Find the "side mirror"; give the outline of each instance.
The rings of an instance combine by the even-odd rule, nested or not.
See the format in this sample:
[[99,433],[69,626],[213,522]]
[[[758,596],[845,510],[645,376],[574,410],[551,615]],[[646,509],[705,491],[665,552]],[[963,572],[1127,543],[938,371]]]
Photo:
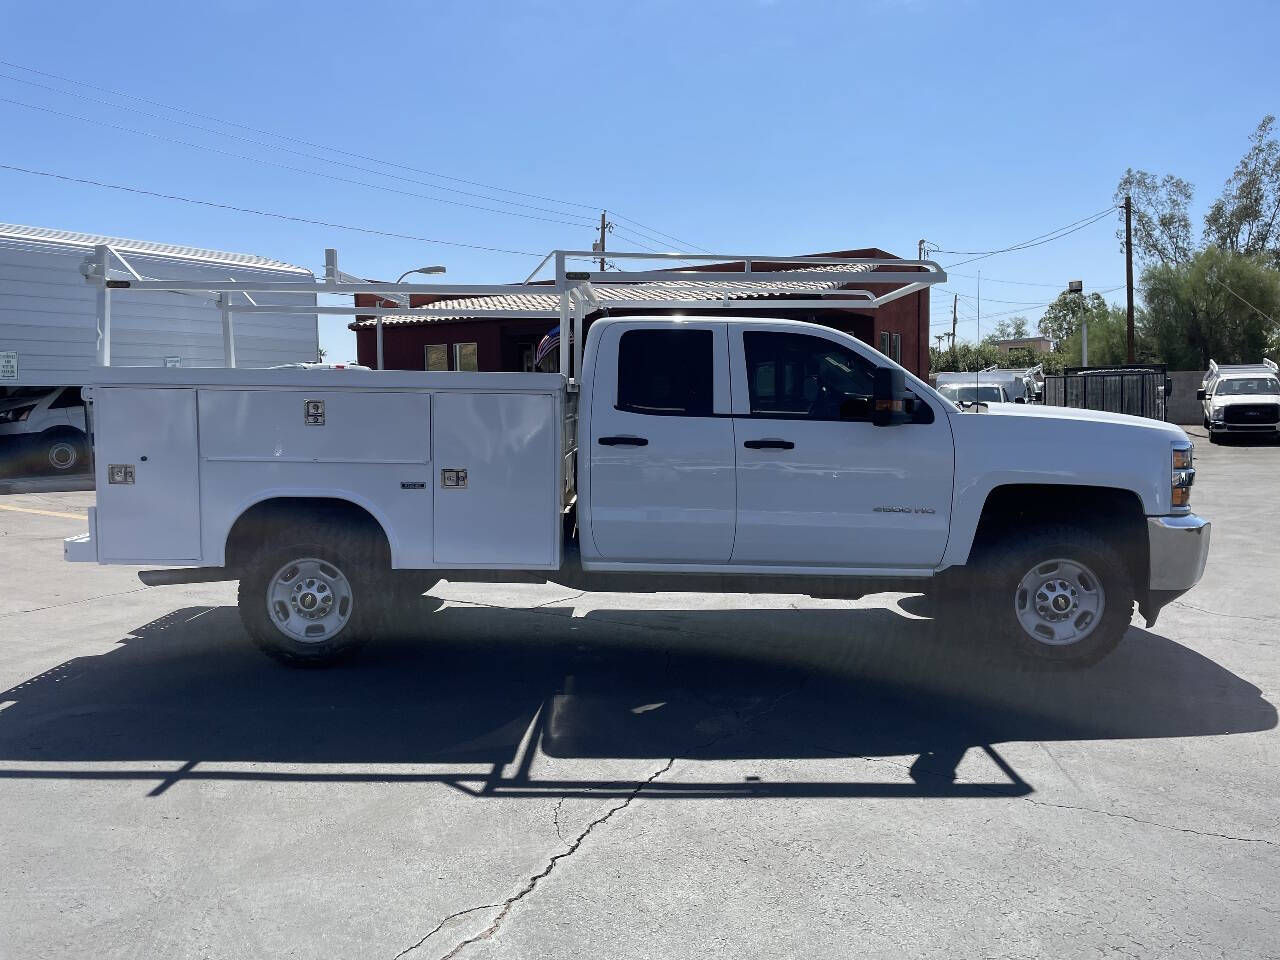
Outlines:
[[1024,404],[1027,402],[1025,396],[1018,396],[1014,398],[1014,402],[1018,404]]
[[1200,401],[1205,400],[1206,396],[1206,392],[1203,388],[1196,390],[1196,399]]
[[872,423],[877,426],[886,426],[904,423],[910,418],[906,407],[906,397],[905,378],[903,372],[899,369],[887,367],[877,367],[874,374]]

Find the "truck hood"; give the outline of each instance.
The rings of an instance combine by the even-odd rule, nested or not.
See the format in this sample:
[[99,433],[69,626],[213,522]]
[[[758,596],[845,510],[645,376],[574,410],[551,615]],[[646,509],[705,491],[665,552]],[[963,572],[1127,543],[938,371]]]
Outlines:
[[1056,421],[1069,421],[1073,424],[1104,424],[1152,433],[1167,435],[1172,440],[1187,440],[1187,435],[1181,427],[1160,421],[1124,414],[1064,407],[999,403],[990,405],[984,410],[976,408],[963,412],[960,416],[993,418],[1001,421],[1012,420],[1022,423],[1040,423],[1045,430],[1054,430]]
[[1210,400],[1211,406],[1228,406],[1240,404],[1273,404],[1280,403],[1280,395],[1272,393],[1273,394],[1253,394],[1227,395],[1215,397]]

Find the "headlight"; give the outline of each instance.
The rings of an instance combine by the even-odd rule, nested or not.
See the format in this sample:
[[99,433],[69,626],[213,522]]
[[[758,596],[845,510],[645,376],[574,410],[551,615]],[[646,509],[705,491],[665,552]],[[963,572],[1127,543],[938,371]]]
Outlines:
[[1171,474],[1171,503],[1174,508],[1189,508],[1189,503],[1191,488],[1194,482],[1195,472],[1193,465],[1193,448],[1189,446],[1185,448],[1176,448],[1172,451]]
[[33,405],[11,409],[7,411],[0,412],[0,423],[12,423],[25,421],[31,412],[35,407],[34,403]]
[[1216,404],[1211,406],[1211,419],[1220,419],[1223,414],[1224,405],[1218,405]]

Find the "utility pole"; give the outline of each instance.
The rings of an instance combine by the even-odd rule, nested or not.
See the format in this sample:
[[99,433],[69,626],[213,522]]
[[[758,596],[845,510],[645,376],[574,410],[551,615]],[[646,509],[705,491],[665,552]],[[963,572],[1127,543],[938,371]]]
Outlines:
[[606,248],[606,236],[608,224],[606,217],[607,211],[602,210],[600,218],[599,237],[598,244],[596,248],[601,254],[599,265],[600,272],[604,272],[606,268],[606,260],[604,256]]
[[953,295],[953,306],[951,332],[950,334],[953,366],[957,362],[956,345],[957,313],[958,299],[958,295]]
[[1127,362],[1131,364],[1135,363],[1135,344],[1134,301],[1132,247],[1131,224],[1132,206],[1130,194],[1124,197],[1125,223],[1126,290],[1127,294]]

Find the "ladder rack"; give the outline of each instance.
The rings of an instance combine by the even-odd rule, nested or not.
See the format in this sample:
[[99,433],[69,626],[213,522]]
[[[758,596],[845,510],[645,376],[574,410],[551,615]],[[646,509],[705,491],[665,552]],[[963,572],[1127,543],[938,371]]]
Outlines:
[[[85,277],[98,291],[98,364],[111,366],[111,298],[114,290],[151,291],[200,295],[215,300],[222,314],[225,365],[235,367],[234,315],[268,313],[346,314],[376,317],[378,368],[382,368],[383,317],[396,317],[541,318],[560,321],[560,368],[575,392],[581,368],[585,320],[615,310],[759,310],[763,303],[784,303],[789,308],[869,311],[948,279],[942,268],[932,260],[653,252],[609,252],[609,261],[681,263],[685,266],[613,271],[571,269],[573,263],[600,259],[598,251],[552,250],[522,284],[393,283],[364,280],[339,270],[336,249],[326,249],[324,278],[299,281],[182,281],[143,277],[112,247],[103,245],[84,264]],[[352,305],[258,304],[251,295],[264,292],[312,294],[428,295],[438,299],[544,294],[556,297],[557,310],[523,307],[475,309],[452,307],[359,307]],[[554,264],[554,279],[535,280],[549,264]],[[866,287],[894,287],[878,294]],[[654,288],[671,296],[653,296]],[[646,288],[648,296],[635,295]]]

